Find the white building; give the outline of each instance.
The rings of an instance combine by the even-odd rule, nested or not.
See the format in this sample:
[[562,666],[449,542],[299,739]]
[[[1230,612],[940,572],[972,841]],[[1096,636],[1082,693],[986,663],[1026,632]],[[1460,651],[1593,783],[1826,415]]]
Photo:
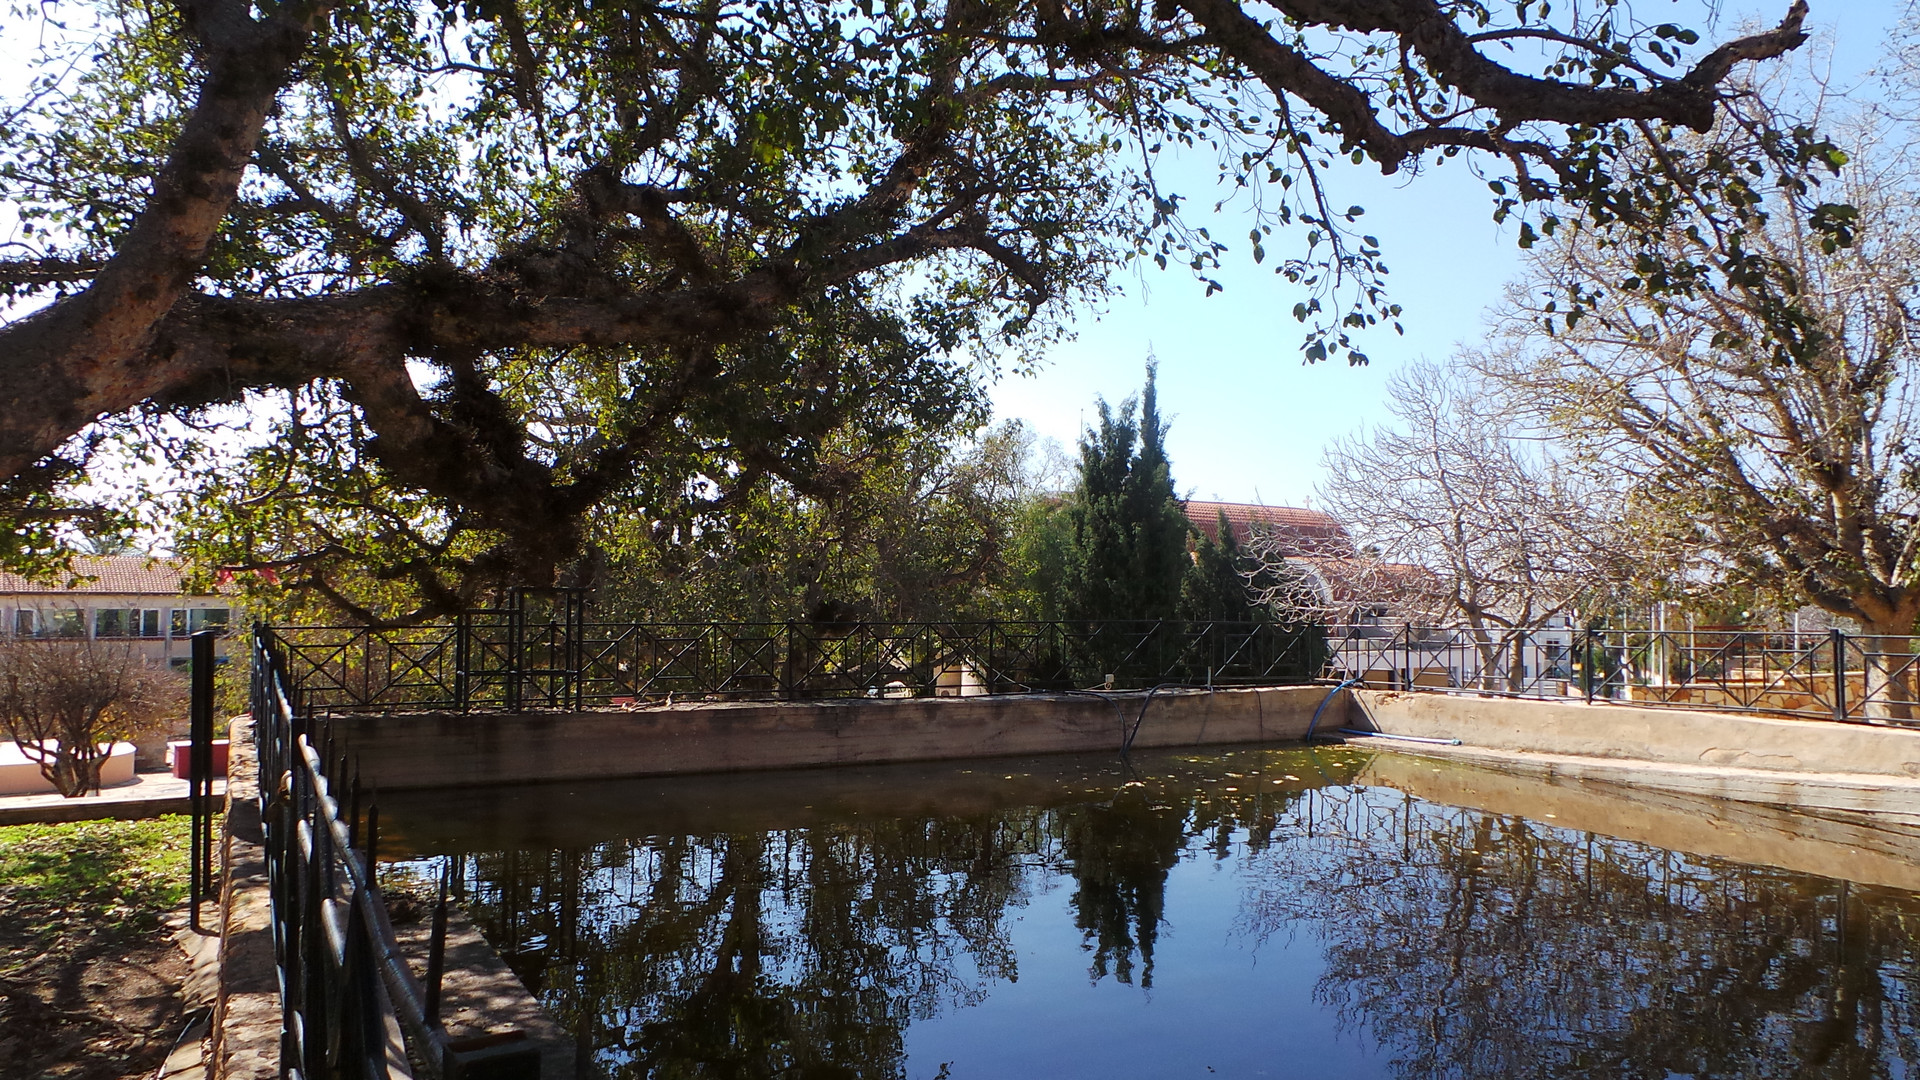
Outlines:
[[184,567],[176,560],[143,556],[76,557],[70,571],[50,582],[33,581],[16,574],[0,572],[0,629],[11,638],[84,638],[132,641],[147,655],[184,666],[189,653],[188,635],[203,629],[229,629],[235,618],[230,598],[216,593],[192,593],[183,588]]

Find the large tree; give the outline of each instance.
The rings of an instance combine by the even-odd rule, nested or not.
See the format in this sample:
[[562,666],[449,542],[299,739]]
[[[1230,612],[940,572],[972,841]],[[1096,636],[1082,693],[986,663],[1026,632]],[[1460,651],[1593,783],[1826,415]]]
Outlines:
[[1323,507],[1344,524],[1357,548],[1348,558],[1319,561],[1316,567],[1350,605],[1389,604],[1405,618],[1443,625],[1464,623],[1465,641],[1480,653],[1479,677],[1488,688],[1520,689],[1529,635],[1577,612],[1604,608],[1617,583],[1630,576],[1616,547],[1623,532],[1617,495],[1565,468],[1533,440],[1517,437],[1519,425],[1492,407],[1493,390],[1463,364],[1423,361],[1396,373],[1387,384],[1392,423],[1330,443],[1324,455],[1326,477],[1318,490]]
[[1399,584],[1411,609],[1440,620],[1460,618],[1472,629],[1533,630],[1605,594],[1618,575],[1609,557],[1621,523],[1617,494],[1585,482],[1526,435],[1520,424],[1491,406],[1494,390],[1462,363],[1424,361],[1397,372],[1387,383],[1392,423],[1330,443],[1324,455],[1326,478],[1318,489],[1323,507],[1344,524],[1367,557],[1421,568],[1428,573],[1405,575]]
[[1014,588],[1011,547],[1017,515],[1034,493],[1028,458],[1032,437],[1019,422],[1007,422],[966,437],[940,431],[882,443],[837,441],[827,447],[826,459],[855,478],[826,497],[807,498],[786,485],[770,484],[737,513],[709,515],[689,528],[667,520],[638,520],[603,529],[600,609],[639,618],[669,621],[737,620],[831,624],[856,620],[909,622],[980,619],[1005,615]]
[[[1849,663],[1865,669],[1869,710],[1905,718],[1916,695],[1911,637],[1920,626],[1920,489],[1915,482],[1915,440],[1920,437],[1920,314],[1920,216],[1914,208],[1920,182],[1910,122],[1871,123],[1855,109],[1857,157],[1839,174],[1852,238],[1844,247],[1815,232],[1785,199],[1759,227],[1737,238],[1673,229],[1659,239],[1675,258],[1699,262],[1739,260],[1740,272],[1717,274],[1690,295],[1648,295],[1643,268],[1577,230],[1537,253],[1512,297],[1500,335],[1481,363],[1535,419],[1629,491],[1656,548],[1691,567],[1697,581],[1754,591],[1784,611],[1809,603],[1881,637]],[[1545,297],[1574,282],[1590,297],[1583,317],[1569,326]]]
[[[1827,153],[1809,130],[1768,131],[1740,154],[1667,154],[1668,170],[1649,179],[1617,167],[1628,149],[1713,123],[1734,65],[1797,47],[1806,8],[1796,1],[1778,27],[1699,51],[1694,30],[1640,21],[1621,3],[1567,12],[1527,3],[1496,10],[1433,0],[1281,0],[1268,9],[1215,0],[1156,3],[725,4],[604,5],[565,0],[491,2],[181,0],[161,7],[104,0],[64,23],[35,8],[8,38],[42,41],[31,85],[0,111],[0,196],[23,224],[0,275],[19,316],[0,329],[0,501],[15,562],[49,550],[92,495],[86,471],[113,434],[192,473],[200,428],[224,420],[267,449],[217,494],[242,509],[301,497],[315,514],[365,529],[271,553],[292,580],[322,583],[349,557],[406,586],[415,616],[460,605],[493,583],[551,579],[580,551],[590,510],[625,499],[638,513],[697,488],[716,501],[773,477],[806,490],[821,437],[857,419],[886,428],[955,411],[951,373],[968,355],[1043,344],[1067,305],[1101,295],[1112,267],[1131,254],[1185,262],[1204,278],[1223,248],[1180,220],[1180,196],[1157,185],[1152,161],[1162,145],[1203,143],[1254,197],[1253,257],[1275,226],[1298,225],[1300,249],[1277,268],[1297,286],[1309,360],[1354,347],[1348,331],[1398,314],[1382,290],[1378,246],[1332,198],[1324,170],[1343,154],[1391,172],[1477,153],[1494,169],[1497,216],[1541,200],[1598,223],[1657,224],[1679,215],[1742,227],[1748,162]],[[1523,243],[1558,219],[1545,209],[1522,228]]]
[[[1914,209],[1920,178],[1910,151],[1862,137],[1861,144],[1882,143],[1842,171],[1841,182],[1858,215],[1851,247],[1827,245],[1796,214],[1781,212],[1741,242],[1751,273],[1724,277],[1692,298],[1648,296],[1637,267],[1577,232],[1537,252],[1505,313],[1500,335],[1479,362],[1539,424],[1631,490],[1641,514],[1675,550],[1790,609],[1809,602],[1877,634],[1908,636],[1920,618],[1920,493],[1914,485],[1914,448],[1920,414],[1915,298],[1920,295],[1920,216]],[[1584,317],[1568,328],[1548,308],[1553,290],[1577,282],[1592,298]],[[1676,231],[1663,239],[1675,254],[1689,255],[1727,243],[1711,235]]]

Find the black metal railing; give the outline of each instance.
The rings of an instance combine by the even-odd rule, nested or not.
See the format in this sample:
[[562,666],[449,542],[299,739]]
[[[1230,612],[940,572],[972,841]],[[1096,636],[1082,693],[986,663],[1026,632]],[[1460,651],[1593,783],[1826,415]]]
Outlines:
[[1500,695],[1622,702],[1648,706],[1766,713],[1843,721],[1901,723],[1920,719],[1920,638],[1847,634],[1838,630],[1809,633],[1738,628],[1684,630],[1462,627],[1374,624],[1331,627],[1327,632],[1328,677],[1376,688],[1448,690]]
[[397,629],[339,626],[279,627],[265,632],[287,659],[290,692],[309,715],[348,711],[577,709],[663,701],[962,696],[1104,688],[1127,690],[1167,684],[1276,685],[1327,680],[1373,686],[1772,713],[1848,721],[1903,722],[1920,714],[1920,638],[1722,628],[1687,630],[1468,627],[1370,623],[1317,626],[1266,622],[1178,621],[1089,622],[1035,621],[704,623],[615,622],[590,618],[585,605],[562,589],[516,595],[507,609],[470,611],[440,623]]
[[267,632],[288,659],[291,686],[302,707],[316,714],[335,711],[571,709],[653,701],[955,696],[1056,691],[1099,686],[1127,689],[1170,683],[1234,685],[1312,682],[1324,665],[1324,638],[1317,628],[1254,622],[1087,622],[993,621],[918,623],[659,623],[587,621],[582,615],[537,620],[510,610],[469,612],[443,623],[399,629],[311,626],[276,627]]
[[415,977],[401,951],[377,880],[379,813],[371,792],[365,792],[321,722],[294,706],[299,696],[290,692],[287,658],[269,632],[254,634],[252,704],[259,766],[264,845],[271,893],[272,927],[283,1009],[281,1075],[309,1080],[412,1080],[417,1061],[424,1076],[478,1075],[537,1079],[540,1059],[532,1044],[501,1034],[469,1043],[449,1038],[439,1018],[446,920],[444,884],[432,923],[425,981]]

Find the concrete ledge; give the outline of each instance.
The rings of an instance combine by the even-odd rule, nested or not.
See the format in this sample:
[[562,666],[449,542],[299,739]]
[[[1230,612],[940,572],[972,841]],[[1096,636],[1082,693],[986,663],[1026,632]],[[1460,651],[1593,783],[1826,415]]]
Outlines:
[[1456,738],[1467,744],[1490,749],[1798,773],[1867,773],[1920,781],[1920,731],[1863,724],[1611,704],[1476,697],[1450,694],[1363,690],[1352,693],[1346,726],[1424,737]]
[[[474,1043],[507,1032],[517,1032],[539,1052],[541,1080],[569,1080],[576,1076],[574,1039],[547,1013],[463,912],[456,907],[449,912],[442,985],[442,1026],[452,1041]],[[423,912],[421,920],[395,925],[396,940],[415,977],[425,981],[430,940],[430,916]]]
[[1920,731],[1864,725],[1682,710],[1395,691],[1358,691],[1349,698],[1346,727],[1388,734],[1461,741],[1458,747],[1406,743],[1382,737],[1357,739],[1372,749],[1466,758],[1518,769],[1809,810],[1873,814],[1886,821],[1920,824]]
[[1100,697],[1060,694],[882,701],[846,700],[794,703],[699,703],[636,710],[564,714],[342,716],[329,719],[330,731],[354,755],[362,782],[382,791],[541,781],[599,779],[839,765],[1119,750],[1138,721],[1132,746],[1143,749],[1218,745],[1302,739],[1315,709],[1329,696],[1327,686],[1256,689],[1123,694]]
[[222,886],[220,902],[221,936],[219,982],[211,1032],[208,1080],[277,1080],[280,1076],[282,1016],[271,926],[271,902],[258,803],[257,771],[250,720],[237,720],[232,727],[232,781],[228,787],[219,854]]
[[1672,850],[1863,883],[1920,892],[1920,828],[1893,826],[1868,816],[1828,817],[1774,807],[1573,777],[1561,772],[1519,773],[1418,754],[1374,754],[1359,774],[1358,783],[1393,788],[1431,802],[1523,817],[1562,828],[1637,841]]
[[[55,786],[41,771],[39,762],[29,757],[16,742],[0,740],[0,795],[6,796],[57,793]],[[135,777],[135,747],[133,743],[121,741],[99,745],[108,746],[108,754],[101,763],[100,780],[103,788],[132,783]],[[56,750],[60,744],[56,739],[46,743],[49,750]]]
[[[52,794],[0,797],[0,825],[40,823],[59,823],[89,820],[140,820],[168,814],[185,814],[191,808],[187,782],[159,773],[137,774],[134,781],[71,800]],[[224,781],[216,781],[214,791],[216,800],[222,796]]]

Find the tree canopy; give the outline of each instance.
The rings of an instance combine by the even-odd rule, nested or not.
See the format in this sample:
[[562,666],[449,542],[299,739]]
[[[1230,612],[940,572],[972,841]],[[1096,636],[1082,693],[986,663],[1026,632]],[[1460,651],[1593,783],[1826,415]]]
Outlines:
[[[1388,408],[1394,423],[1332,442],[1324,453],[1326,477],[1318,489],[1322,507],[1350,530],[1360,550],[1322,570],[1353,600],[1396,600],[1404,617],[1439,625],[1458,618],[1480,633],[1530,632],[1583,609],[1589,613],[1620,597],[1623,578],[1618,494],[1563,463],[1524,436],[1525,422],[1492,406],[1500,390],[1462,365],[1425,362],[1404,367],[1387,381]],[[1353,595],[1370,584],[1381,587],[1381,595]]]
[[[1841,159],[1811,127],[1756,124],[1738,149],[1693,151],[1672,135],[1726,115],[1733,69],[1796,48],[1807,7],[1796,0],[1776,27],[1706,48],[1694,29],[1643,20],[1618,1],[1566,13],[1526,2],[1499,9],[1429,0],[1283,0],[1264,8],[1224,0],[896,3],[325,0],[180,0],[168,6],[103,0],[60,17],[39,9],[32,82],[0,108],[0,197],[20,222],[0,269],[15,319],[0,327],[0,510],[11,522],[8,558],[29,563],[99,521],[102,463],[150,460],[181,475],[199,506],[233,510],[215,531],[230,560],[273,567],[292,583],[339,587],[342,566],[371,569],[415,616],[466,604],[481,589],[563,575],[601,514],[697,518],[774,481],[822,493],[841,480],[819,462],[826,441],[947,424],[978,394],[978,366],[1030,360],[1132,258],[1184,264],[1205,281],[1226,245],[1181,218],[1182,196],[1157,182],[1156,155],[1178,145],[1217,153],[1225,191],[1246,193],[1255,260],[1277,229],[1294,229],[1282,273],[1312,360],[1358,353],[1354,332],[1399,315],[1385,291],[1381,247],[1336,200],[1325,173],[1342,156],[1404,171],[1470,153],[1487,162],[1497,216],[1524,214],[1523,245],[1566,214],[1626,233],[1683,218],[1738,232],[1775,163]],[[1828,207],[1811,225],[1844,240],[1847,215]],[[1622,168],[1645,145],[1661,148],[1660,170]],[[1661,280],[1685,290],[1683,266]]]
[[[1867,632],[1905,639],[1920,619],[1920,495],[1914,487],[1913,447],[1920,395],[1914,379],[1920,224],[1913,207],[1920,184],[1910,127],[1869,121],[1854,107],[1853,142],[1862,152],[1839,180],[1857,237],[1845,248],[1826,243],[1801,214],[1778,213],[1737,242],[1752,268],[1692,297],[1650,297],[1637,280],[1638,267],[1578,229],[1535,252],[1511,297],[1491,346],[1477,359],[1539,430],[1550,432],[1630,498],[1643,557],[1694,570],[1679,586],[1736,586],[1788,611],[1807,603],[1856,622]],[[1673,229],[1659,239],[1674,255],[1705,261],[1724,257],[1733,240]],[[1591,297],[1587,316],[1575,327],[1559,327],[1547,297],[1576,281]]]
[[1138,398],[1128,398],[1116,409],[1097,401],[1098,424],[1082,434],[1077,482],[1064,508],[1073,541],[1060,608],[1065,617],[1076,620],[1149,620],[1173,617],[1178,606],[1184,577],[1190,565],[1187,549],[1190,526],[1174,490],[1164,442],[1168,426],[1159,413],[1154,367],[1149,365],[1144,389]]

